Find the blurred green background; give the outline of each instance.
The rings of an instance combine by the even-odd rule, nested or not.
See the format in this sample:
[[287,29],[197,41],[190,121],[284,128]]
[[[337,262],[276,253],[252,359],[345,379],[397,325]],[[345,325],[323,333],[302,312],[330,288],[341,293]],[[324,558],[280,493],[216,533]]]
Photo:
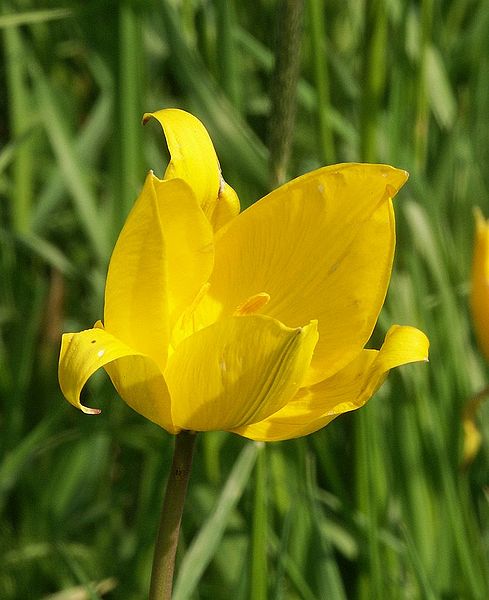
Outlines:
[[[150,167],[161,176],[168,156],[157,126],[140,127],[142,112],[171,106],[189,109],[204,121],[215,143],[226,180],[237,189],[244,207],[261,197],[277,179],[273,170],[281,156],[274,135],[293,123],[293,114],[273,125],[281,100],[289,110],[297,103],[287,178],[335,161],[384,161],[411,171],[411,178],[396,200],[398,245],[391,287],[372,343],[377,346],[390,323],[413,324],[425,330],[431,339],[431,362],[398,369],[364,410],[342,416],[325,429],[307,438],[264,446],[224,433],[200,435],[184,518],[175,595],[177,599],[293,600],[482,599],[489,597],[488,410],[483,404],[476,416],[484,441],[474,463],[462,470],[462,409],[469,398],[487,383],[487,368],[475,345],[468,306],[473,231],[472,206],[476,203],[489,214],[489,3],[484,0],[305,0],[298,37],[285,44],[287,7],[301,2],[217,0],[77,1],[2,0],[0,11],[1,59],[0,74],[0,594],[2,600],[107,598],[137,600],[147,596],[152,551],[165,479],[171,461],[172,437],[128,409],[101,375],[87,389],[88,401],[104,410],[98,418],[81,415],[63,400],[55,379],[60,333],[88,328],[101,316],[104,278],[112,245]],[[292,67],[300,46],[300,71],[296,96]]]

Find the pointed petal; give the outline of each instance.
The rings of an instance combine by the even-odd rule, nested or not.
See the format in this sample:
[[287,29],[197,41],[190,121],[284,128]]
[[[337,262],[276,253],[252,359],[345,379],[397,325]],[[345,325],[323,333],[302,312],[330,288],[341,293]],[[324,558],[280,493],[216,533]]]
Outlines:
[[407,178],[406,173],[384,165],[349,164],[332,166],[305,175],[276,190],[231,221],[216,237],[215,264],[208,296],[199,308],[209,321],[232,314],[246,299],[263,292],[270,295],[270,301],[261,312],[293,327],[318,318],[320,337],[312,362],[309,383],[320,381],[343,367],[357,355],[370,337],[384,299],[390,276],[395,240],[394,214],[389,197],[394,195]]
[[71,404],[88,414],[99,414],[99,410],[86,407],[80,403],[80,394],[83,387],[93,373],[102,367],[106,368],[118,392],[128,405],[144,416],[172,433],[176,432],[171,419],[169,394],[164,379],[154,362],[148,357],[132,349],[104,330],[99,327],[77,333],[63,334],[58,373],[60,386],[64,396]]
[[172,415],[174,423],[183,429],[200,430],[224,430],[263,419],[285,405],[294,395],[298,389],[309,365],[317,338],[316,324],[312,323],[302,328],[291,329],[268,317],[254,315],[228,318],[199,331],[181,343],[169,360],[165,375],[172,400]]
[[234,189],[221,178],[218,200],[214,210],[212,214],[211,221],[214,231],[216,232],[240,213],[240,204],[239,199]]
[[162,370],[166,363],[169,338],[169,322],[173,322],[186,305],[191,302],[212,271],[213,259],[213,236],[211,227],[202,213],[191,190],[185,182],[179,179],[161,181],[149,172],[143,189],[122,230],[111,258],[106,284],[104,317],[105,329],[136,350],[150,356]]
[[201,121],[191,114],[179,109],[165,109],[152,113],[147,113],[142,117],[145,124],[152,117],[159,122],[164,132],[171,158],[170,162],[165,173],[165,179],[180,178],[187,182],[196,196],[198,202],[207,218],[213,224],[215,231],[239,212],[239,202],[233,189],[225,183],[222,178],[219,162],[214,147],[207,131]]
[[220,169],[218,159],[211,140],[207,131],[199,119],[185,111],[177,109],[165,109],[151,113],[147,113],[142,117],[145,124],[152,117],[159,122],[163,130],[171,158],[170,162],[165,173],[165,179],[180,178],[187,182],[193,190],[204,212],[216,201],[218,195],[220,183]]
[[380,351],[370,350],[363,350],[355,360],[343,369],[328,379],[310,387],[300,389],[295,398],[275,414],[261,422],[235,429],[235,433],[255,440],[270,441],[278,441],[307,435],[322,428],[342,413],[354,410],[363,406],[382,384],[391,368],[417,361],[427,361],[429,343],[424,333],[412,327],[395,325],[390,328]]
[[479,208],[475,212],[476,225],[472,271],[471,308],[475,331],[480,349],[488,361],[489,359],[489,221],[486,221]]

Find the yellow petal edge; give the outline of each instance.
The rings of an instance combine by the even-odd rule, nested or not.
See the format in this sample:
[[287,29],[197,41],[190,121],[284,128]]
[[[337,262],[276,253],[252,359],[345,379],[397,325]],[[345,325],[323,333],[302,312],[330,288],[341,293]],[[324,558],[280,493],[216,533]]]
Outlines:
[[87,414],[99,414],[101,410],[81,405],[80,394],[85,384],[93,373],[102,367],[106,368],[119,394],[126,403],[143,416],[156,423],[171,433],[175,433],[179,430],[173,426],[170,413],[170,399],[164,379],[152,359],[134,350],[103,329],[99,321],[94,328],[76,333],[63,334],[58,371],[59,382],[63,394],[70,403]]
[[425,334],[414,327],[394,325],[390,328],[380,351],[370,350],[363,350],[355,360],[333,376],[313,386],[300,389],[294,399],[277,413],[259,423],[235,429],[235,433],[259,441],[279,441],[307,435],[321,429],[340,414],[360,408],[379,388],[392,368],[413,362],[428,360],[429,341]]

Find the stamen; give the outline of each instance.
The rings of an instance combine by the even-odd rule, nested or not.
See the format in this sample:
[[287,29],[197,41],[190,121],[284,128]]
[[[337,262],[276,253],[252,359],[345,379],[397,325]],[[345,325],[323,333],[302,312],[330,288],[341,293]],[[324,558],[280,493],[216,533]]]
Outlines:
[[256,313],[258,311],[262,308],[267,305],[270,300],[270,295],[265,292],[261,292],[250,297],[243,303],[238,306],[234,312],[234,316],[242,316]]

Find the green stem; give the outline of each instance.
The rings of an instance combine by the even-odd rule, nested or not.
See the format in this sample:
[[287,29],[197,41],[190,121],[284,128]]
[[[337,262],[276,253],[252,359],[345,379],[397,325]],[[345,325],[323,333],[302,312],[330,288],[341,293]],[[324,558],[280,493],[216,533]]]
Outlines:
[[421,35],[419,55],[419,63],[417,87],[417,112],[415,126],[415,156],[416,166],[419,171],[423,173],[425,167],[427,155],[430,112],[427,84],[427,58],[432,32],[434,5],[433,0],[423,0],[421,4]]
[[317,105],[318,133],[320,144],[320,158],[323,163],[332,165],[335,161],[334,139],[333,138],[330,120],[330,112],[331,108],[329,79],[327,59],[327,41],[325,25],[325,11],[324,0],[308,0],[309,16],[309,29],[311,48],[311,58],[314,70],[314,79],[317,96]]
[[175,558],[185,497],[191,469],[196,434],[188,431],[183,431],[175,437],[173,462],[167,483],[155,548],[152,571],[149,600],[171,600]]
[[119,62],[118,85],[119,133],[118,142],[120,150],[119,198],[114,208],[116,231],[119,231],[137,196],[139,191],[140,178],[143,173],[140,148],[141,128],[140,121],[142,112],[141,99],[144,95],[144,80],[142,52],[142,33],[141,16],[138,9],[137,3],[132,0],[126,0],[119,5]]
[[14,27],[7,27],[4,32],[4,48],[6,60],[7,88],[9,103],[9,114],[12,137],[17,146],[13,166],[12,179],[13,183],[12,204],[12,223],[16,233],[26,233],[30,228],[31,207],[33,194],[32,179],[34,156],[33,142],[28,135],[31,129],[31,106],[32,100],[26,83],[25,50],[20,31]]
[[387,25],[387,11],[383,0],[367,0],[365,4],[365,33],[364,62],[363,68],[364,74],[362,101],[361,144],[361,161],[372,162],[377,161],[378,150],[377,145],[378,123],[382,98],[385,88],[386,73]]
[[241,106],[241,79],[240,72],[239,55],[236,49],[235,40],[236,19],[235,10],[235,2],[228,0],[218,0],[216,3],[216,14],[218,21],[219,42],[220,50],[217,57],[219,62],[219,75],[222,86],[228,98],[234,107],[239,109]]
[[266,600],[268,596],[267,590],[268,586],[267,565],[267,544],[268,540],[267,529],[268,522],[267,505],[267,479],[266,446],[264,446],[261,452],[258,454],[255,473],[255,492],[253,518],[252,546],[251,559],[251,592],[250,597],[254,600]]
[[356,486],[357,507],[365,520],[366,550],[366,558],[367,570],[360,573],[357,597],[361,600],[372,598],[383,599],[382,576],[382,565],[380,555],[378,531],[378,512],[383,500],[382,496],[376,494],[375,479],[381,471],[376,469],[379,464],[376,460],[374,449],[374,440],[379,439],[376,435],[376,416],[370,406],[358,413],[355,420]]
[[278,21],[279,28],[276,60],[272,83],[271,96],[271,110],[269,140],[271,185],[272,189],[283,183],[287,177],[287,169],[294,131],[296,107],[296,91],[300,70],[300,57],[304,0],[282,0]]

